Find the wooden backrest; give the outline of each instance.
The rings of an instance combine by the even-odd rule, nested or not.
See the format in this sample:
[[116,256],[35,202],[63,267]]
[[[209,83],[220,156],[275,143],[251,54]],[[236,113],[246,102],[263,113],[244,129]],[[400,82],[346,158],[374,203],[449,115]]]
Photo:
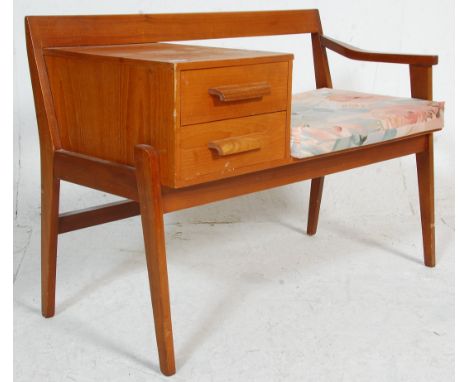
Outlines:
[[111,15],[91,16],[27,16],[25,20],[28,55],[36,109],[41,147],[41,161],[49,161],[49,154],[61,147],[50,87],[43,52],[44,48],[64,46],[122,44],[226,38],[311,33],[312,37],[317,85],[319,87],[330,85],[327,61],[318,38],[322,31],[318,10],[289,10],[287,11],[267,11],[210,13]]

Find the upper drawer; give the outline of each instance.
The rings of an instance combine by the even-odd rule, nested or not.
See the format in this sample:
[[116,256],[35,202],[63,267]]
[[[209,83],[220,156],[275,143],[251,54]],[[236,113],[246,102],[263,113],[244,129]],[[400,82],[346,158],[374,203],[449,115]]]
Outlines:
[[185,71],[181,71],[181,124],[186,125],[246,116],[283,110],[287,110],[289,62],[280,62],[259,64]]

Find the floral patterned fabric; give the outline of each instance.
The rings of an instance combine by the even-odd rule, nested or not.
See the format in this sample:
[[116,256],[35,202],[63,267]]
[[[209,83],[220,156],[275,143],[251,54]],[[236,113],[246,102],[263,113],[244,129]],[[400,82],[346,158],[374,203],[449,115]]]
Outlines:
[[440,130],[443,126],[444,103],[407,98],[400,98],[324,88],[293,96],[291,123],[291,156],[295,158],[304,158],[355,147],[389,140],[422,132]]

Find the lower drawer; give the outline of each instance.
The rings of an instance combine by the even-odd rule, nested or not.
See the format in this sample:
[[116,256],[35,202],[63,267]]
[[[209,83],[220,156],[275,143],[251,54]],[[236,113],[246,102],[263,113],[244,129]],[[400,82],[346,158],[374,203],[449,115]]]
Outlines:
[[287,154],[288,141],[287,128],[287,112],[279,112],[252,116],[181,127],[180,133],[178,171],[177,170],[178,186],[184,186],[234,176],[268,167],[269,165],[284,159]]

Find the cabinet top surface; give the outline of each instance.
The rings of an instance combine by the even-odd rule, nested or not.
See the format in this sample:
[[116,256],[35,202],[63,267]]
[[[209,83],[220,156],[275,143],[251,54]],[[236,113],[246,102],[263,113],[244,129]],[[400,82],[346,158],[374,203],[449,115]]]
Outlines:
[[81,57],[135,61],[163,63],[180,66],[187,64],[210,62],[249,60],[261,60],[278,61],[291,60],[294,56],[289,53],[280,53],[250,50],[221,48],[202,46],[165,43],[150,43],[146,44],[117,45],[95,46],[82,46],[51,48],[46,49],[46,55],[74,57],[80,56]]

